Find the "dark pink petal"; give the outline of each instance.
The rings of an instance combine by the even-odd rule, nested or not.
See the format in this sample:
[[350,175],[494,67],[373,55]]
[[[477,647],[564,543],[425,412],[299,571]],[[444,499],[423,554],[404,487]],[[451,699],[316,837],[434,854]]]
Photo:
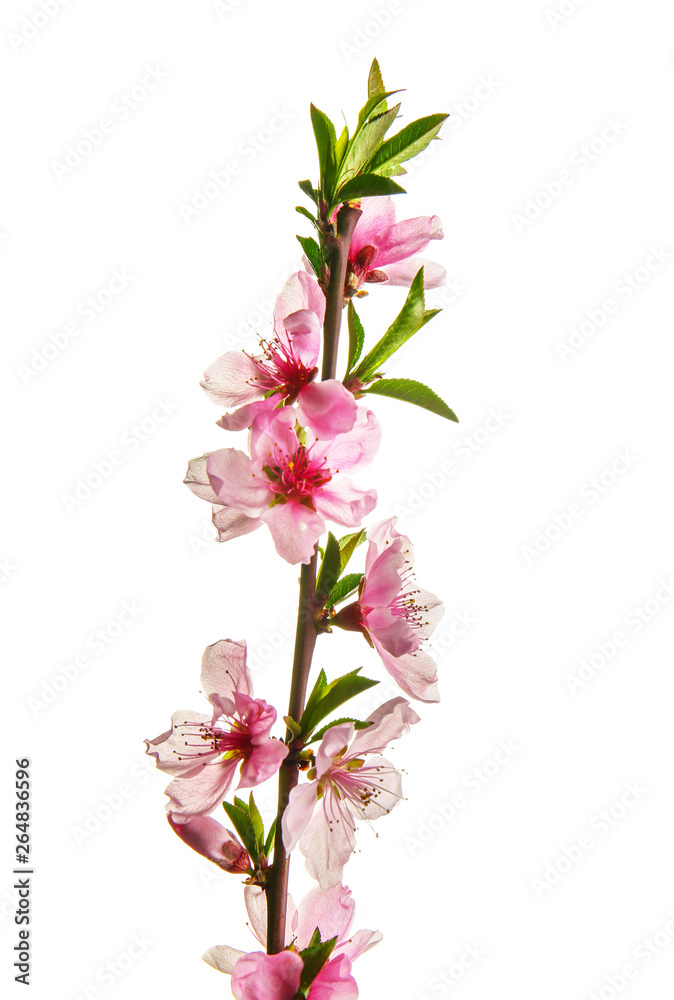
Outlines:
[[187,823],[180,824],[169,814],[167,818],[172,828],[181,839],[194,850],[226,871],[232,873],[241,873],[250,868],[251,862],[246,850],[233,833],[225,828],[213,818],[209,816],[196,816]]
[[357,1000],[359,993],[357,985],[351,974],[351,962],[347,955],[343,953],[330,959],[321,970],[312,985],[309,994],[310,1000]]
[[232,449],[221,449],[210,454],[207,461],[207,471],[210,483],[218,496],[219,502],[225,505],[234,507],[250,517],[258,517],[268,506],[272,498],[269,490],[256,479],[251,468],[251,461],[245,453]]
[[358,731],[349,751],[350,755],[360,755],[381,751],[392,741],[400,738],[409,731],[411,726],[421,721],[418,715],[404,698],[398,697],[388,701],[375,710],[367,719],[371,724],[368,728]]
[[446,279],[446,271],[442,266],[419,257],[415,257],[398,263],[386,265],[382,272],[386,274],[388,285],[409,287],[420,268],[424,267],[424,289],[428,290],[442,286]]
[[362,199],[361,204],[362,213],[356,225],[350,246],[349,256],[352,261],[364,246],[372,246],[378,233],[395,222],[395,209],[393,201],[390,197],[372,197]]
[[375,638],[386,651],[396,657],[415,652],[421,644],[421,637],[418,630],[413,629],[404,617],[396,617],[386,608],[376,608],[372,611],[364,613],[364,621],[370,635]]
[[398,597],[402,586],[400,574],[405,565],[407,557],[401,546],[400,542],[393,542],[383,549],[373,560],[370,556],[370,551],[373,546],[371,539],[366,564],[365,584],[360,597],[360,602],[363,607],[373,607],[382,606],[386,607]]
[[251,518],[234,508],[214,505],[212,515],[212,522],[218,533],[217,542],[223,542],[247,534],[262,526],[260,518]]
[[431,240],[442,239],[444,235],[441,221],[438,216],[427,217],[423,216],[395,223],[381,230],[373,239],[373,243],[378,252],[372,266],[377,269],[383,268],[387,265],[401,261],[412,256],[425,248]]
[[164,789],[170,800],[166,807],[168,812],[172,812],[175,823],[184,823],[194,816],[209,814],[222,803],[225,795],[232,783],[236,769],[239,763],[239,757],[212,762],[210,760],[201,766],[200,770],[187,777],[176,778]]
[[249,355],[242,351],[232,351],[225,354],[216,360],[206,371],[200,384],[212,401],[227,408],[237,407],[256,399],[260,398],[263,394],[253,381],[258,374],[256,367]]
[[302,959],[297,953],[289,951],[283,951],[273,955],[257,952],[245,955],[237,961],[232,972],[231,989],[236,1000],[293,1000],[299,988],[303,967]]
[[289,801],[284,813],[282,821],[284,847],[288,853],[294,850],[300,837],[312,819],[317,800],[317,783],[312,781],[297,785],[290,793]]
[[264,744],[255,745],[251,754],[247,761],[242,765],[240,779],[238,787],[243,788],[254,787],[276,774],[282,762],[288,754],[289,749],[282,741],[269,738]]
[[186,475],[183,481],[194,494],[207,502],[217,504],[218,498],[211,485],[206,470],[207,462],[210,452],[199,457],[189,460]]
[[387,670],[402,690],[414,699],[426,702],[436,702],[440,700],[437,684],[437,669],[433,660],[421,648],[414,653],[395,658],[383,648],[373,635],[373,642]]
[[246,695],[252,695],[252,681],[246,666],[246,641],[239,642],[226,639],[217,642],[207,647],[202,657],[201,670],[201,683],[204,693],[213,706],[220,709],[218,715],[232,715],[231,707],[237,692]]
[[271,729],[278,715],[275,708],[262,699],[256,699],[238,691],[234,696],[236,712],[250,735],[252,744],[261,743],[267,740]]
[[251,428],[250,439],[250,453],[254,466],[253,470],[257,476],[273,455],[276,446],[291,455],[299,445],[295,429],[295,424],[297,413],[293,407],[285,407],[274,411],[262,413],[255,419]]
[[336,380],[327,380],[322,382],[313,382],[303,388],[300,392],[298,399],[301,423],[309,427],[317,438],[325,439],[350,431],[354,425],[358,409],[356,401],[352,393]]
[[293,353],[307,369],[313,369],[316,365],[320,351],[322,322],[318,315],[310,309],[300,309],[284,318],[282,322]]
[[302,900],[298,909],[297,946],[301,950],[307,947],[317,927],[324,942],[334,937],[338,937],[338,944],[346,939],[353,920],[355,905],[350,889],[340,884],[328,889],[314,888]]
[[262,519],[269,527],[278,554],[292,564],[302,563],[307,565],[311,560],[316,543],[325,529],[325,523],[322,516],[308,507],[293,500],[277,504],[262,514]]

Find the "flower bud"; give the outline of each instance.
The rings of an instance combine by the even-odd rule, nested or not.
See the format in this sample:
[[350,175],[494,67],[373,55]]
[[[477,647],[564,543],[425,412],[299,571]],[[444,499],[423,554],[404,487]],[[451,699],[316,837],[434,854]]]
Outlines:
[[235,835],[210,816],[195,816],[186,823],[180,824],[174,821],[169,813],[168,818],[170,826],[183,841],[194,850],[226,871],[232,873],[243,873],[251,869],[251,862],[247,852]]

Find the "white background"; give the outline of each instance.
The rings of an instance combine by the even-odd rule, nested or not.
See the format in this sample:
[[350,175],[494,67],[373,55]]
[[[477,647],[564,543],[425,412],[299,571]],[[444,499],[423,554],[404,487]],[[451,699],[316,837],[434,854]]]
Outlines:
[[[448,614],[437,632],[442,704],[422,707],[423,722],[399,745],[394,758],[406,771],[406,802],[373,833],[365,829],[346,876],[358,903],[357,926],[381,928],[385,941],[354,966],[362,997],[563,1000],[670,998],[674,971],[671,656],[666,650],[672,618],[671,343],[674,12],[663,0],[470,0],[324,4],[263,0],[70,2],[46,18],[33,0],[5,0],[2,6],[2,231],[3,327],[10,335],[2,373],[4,505],[0,543],[5,676],[0,891],[2,980],[11,982],[15,934],[11,816],[14,757],[31,756],[34,782],[33,998],[56,1000],[229,993],[229,983],[199,960],[207,946],[225,943],[253,950],[237,882],[182,846],[163,820],[163,775],[146,770],[141,740],[165,730],[172,709],[199,708],[199,660],[204,646],[226,636],[249,640],[257,694],[285,708],[298,571],[276,557],[266,531],[220,546],[212,544],[208,509],[180,484],[188,457],[225,444],[216,410],[197,386],[203,368],[229,347],[253,348],[284,277],[299,265],[298,179],[316,175],[307,105],[352,118],[364,100],[368,63],[378,55],[388,87],[406,87],[404,118],[451,110],[443,140],[410,171],[398,218],[438,213],[447,237],[426,253],[448,269],[449,287],[428,297],[446,310],[390,363],[389,374],[427,379],[461,417],[459,427],[390,400],[376,403],[385,436],[379,457],[358,481],[379,490],[378,517],[398,512],[417,549],[417,579],[444,597]],[[388,678],[358,635],[320,639],[316,661],[331,672],[360,665],[382,681]],[[360,310],[369,338],[378,337],[403,302],[402,289],[375,288]],[[66,499],[115,450],[123,457],[110,476],[75,505]],[[75,167],[58,166],[104,117],[114,126]],[[127,282],[89,323],[83,301],[105,289],[116,269]],[[188,223],[184,211],[215,171],[236,168]],[[296,893],[309,886],[299,857],[292,869]],[[136,609],[130,625],[115,624],[125,602]],[[275,793],[271,782],[259,794],[268,812]],[[135,86],[138,107],[118,111]],[[492,763],[501,741],[516,749]],[[108,644],[91,648],[100,627]]]

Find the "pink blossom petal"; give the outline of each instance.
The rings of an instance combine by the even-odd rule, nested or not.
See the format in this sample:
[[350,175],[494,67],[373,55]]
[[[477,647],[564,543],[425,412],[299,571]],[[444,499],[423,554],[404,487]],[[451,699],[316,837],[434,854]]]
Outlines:
[[218,533],[217,542],[224,542],[249,533],[262,526],[262,521],[258,518],[251,518],[234,508],[214,505],[212,515],[212,522]]
[[245,849],[233,833],[225,828],[213,818],[209,816],[195,816],[188,823],[180,824],[169,814],[167,818],[172,828],[181,839],[196,852],[216,864],[225,871],[232,873],[242,873],[251,867],[251,861]]
[[373,635],[373,642],[387,670],[402,690],[412,698],[425,702],[436,702],[440,700],[437,684],[437,668],[430,656],[421,649],[411,654],[406,654],[400,657],[394,657],[383,648]]
[[349,256],[352,261],[364,246],[372,246],[378,233],[395,222],[395,207],[393,201],[390,197],[371,197],[362,199],[361,204],[362,213],[356,225],[350,246]]
[[[201,669],[201,683],[204,693],[213,705],[217,705],[215,699],[226,699],[230,705],[236,692],[252,696],[252,681],[246,665],[247,642],[225,639],[217,642],[207,647],[202,656]],[[219,714],[233,714],[223,710]]]
[[254,466],[254,471],[257,475],[268,462],[273,453],[276,446],[287,453],[292,454],[298,445],[298,441],[295,429],[295,424],[297,412],[293,407],[285,407],[274,411],[261,413],[253,422],[250,435],[250,451]]
[[404,617],[395,617],[387,608],[375,608],[372,612],[365,615],[365,624],[372,637],[376,637],[377,641],[387,652],[396,657],[415,652],[421,644],[421,637],[418,630],[412,628]]
[[210,454],[207,461],[207,471],[209,480],[221,503],[227,506],[233,506],[248,516],[254,518],[259,516],[268,506],[272,498],[270,490],[256,479],[251,468],[251,460],[244,453],[234,449],[221,449]]
[[200,726],[208,726],[211,722],[211,716],[186,710],[173,713],[172,718],[172,728],[154,739],[145,741],[148,755],[155,757],[156,765],[159,769],[167,773],[178,776],[185,776],[199,771],[203,765],[203,758],[194,756],[185,756],[185,736],[183,728],[186,723],[197,730]]
[[401,580],[400,573],[405,566],[406,556],[402,550],[399,542],[394,542],[386,547],[372,560],[370,551],[375,548],[368,532],[369,545],[366,566],[365,585],[361,594],[360,602],[363,607],[387,606],[398,597],[401,589]]
[[232,783],[239,760],[237,757],[203,764],[199,771],[188,776],[174,779],[165,790],[170,800],[166,807],[168,812],[172,812],[174,821],[178,823],[186,823],[192,816],[209,814],[222,803],[225,795]]
[[379,251],[371,267],[378,269],[409,258],[425,248],[431,240],[442,239],[444,235],[441,221],[438,216],[422,216],[416,218],[400,221],[381,229],[373,239],[373,244]]
[[354,735],[354,724],[346,722],[330,727],[323,737],[316,753],[316,761],[315,765],[318,778],[322,777],[331,766],[335,756],[349,745]]
[[312,510],[308,507],[293,500],[283,503],[277,504],[262,514],[262,519],[269,527],[278,554],[292,564],[302,563],[307,565],[311,560],[316,543],[325,529],[325,522],[320,513]]
[[282,741],[269,738],[264,744],[256,745],[247,761],[241,766],[241,775],[238,787],[243,788],[254,787],[276,774],[281,763],[288,754],[289,749]]
[[326,787],[325,794],[308,825],[300,837],[299,846],[306,859],[306,868],[310,875],[317,880],[323,889],[339,884],[342,880],[344,868],[355,848],[355,824],[351,811],[343,801],[338,800],[331,789]]
[[347,955],[352,962],[362,954],[369,950],[381,941],[383,936],[380,931],[364,930],[360,930],[354,934],[345,942],[337,947],[338,952]]
[[349,753],[357,756],[383,750],[392,741],[400,738],[409,731],[411,726],[421,721],[419,716],[404,698],[397,697],[388,701],[376,709],[367,719],[371,724],[368,728],[358,731],[351,745]]
[[232,351],[225,354],[216,360],[205,372],[203,380],[200,384],[212,401],[227,408],[237,407],[259,398],[263,393],[252,381],[259,374],[255,365],[249,355],[242,351]]
[[299,955],[290,951],[283,951],[277,954],[270,955],[260,952],[245,955],[238,960],[232,971],[231,989],[236,1000],[293,1000],[299,988],[303,967],[303,961]]
[[283,318],[283,325],[294,354],[306,368],[313,369],[316,365],[320,351],[321,337],[321,321],[316,313],[309,309],[301,309]]
[[340,884],[328,889],[314,888],[302,900],[298,909],[297,946],[301,950],[307,947],[316,929],[320,931],[322,942],[338,937],[338,942],[346,938],[354,916],[355,904],[350,889]]
[[256,418],[265,413],[274,411],[278,405],[280,397],[276,395],[265,399],[259,399],[240,407],[232,413],[225,414],[216,423],[225,430],[238,431],[251,426]]
[[357,985],[351,974],[351,962],[347,955],[343,953],[328,961],[316,977],[310,989],[310,1000],[357,1000],[359,993]]
[[415,603],[424,610],[424,621],[418,630],[419,637],[423,640],[429,638],[444,615],[444,605],[436,595],[424,590],[419,590],[415,595]]
[[325,309],[325,296],[315,278],[305,272],[299,271],[289,277],[276,300],[273,316],[275,333],[282,341],[287,343],[287,336],[285,332],[284,321],[285,317],[301,309],[306,309],[316,313],[321,327],[324,321]]
[[392,763],[382,756],[374,755],[367,758],[366,768],[368,772],[376,772],[372,780],[376,783],[376,794],[365,804],[360,804],[353,803],[354,810],[359,819],[366,821],[372,821],[389,814],[402,799],[402,776],[395,768]]
[[278,715],[275,708],[262,699],[256,699],[237,691],[234,696],[236,712],[246,728],[251,738],[252,745],[263,744],[268,738],[272,727]]
[[341,476],[332,480],[314,494],[314,501],[319,512],[326,518],[348,527],[356,527],[360,525],[363,519],[376,508],[377,498],[376,490],[363,490],[355,487],[347,477]]
[[[244,889],[244,900],[252,931],[260,943],[266,947],[268,914],[267,895],[265,891],[256,886],[247,885]],[[297,917],[297,909],[291,896],[288,894],[286,910],[286,945],[290,944],[296,935]]]
[[381,428],[374,413],[359,407],[357,413],[355,424],[351,430],[345,433],[339,434],[330,441],[322,442],[324,449],[329,461],[329,466],[333,472],[341,472],[353,470],[358,467],[363,467],[370,463],[377,453],[381,439]]
[[403,539],[406,544],[400,544],[396,545],[397,550],[406,550],[410,559],[411,544],[406,536],[400,534],[395,527],[397,518],[393,516],[368,529],[367,535],[368,543],[365,566],[365,575],[369,576],[377,559],[399,539]]
[[301,390],[298,399],[301,423],[309,427],[318,439],[326,439],[351,430],[355,423],[358,407],[353,394],[343,386],[342,382],[333,379],[320,382],[310,383]]
[[288,853],[295,849],[299,839],[312,819],[317,800],[317,785],[315,781],[301,783],[291,790],[288,803],[283,815],[282,823],[284,848]]
[[219,500],[211,485],[206,470],[207,462],[210,452],[199,457],[189,460],[187,472],[183,481],[194,494],[207,502],[217,504]]
[[414,278],[422,265],[424,269],[424,289],[428,290],[442,286],[446,279],[446,272],[444,268],[436,263],[417,257],[387,265],[382,269],[387,277],[387,283],[392,286],[410,287]]
[[237,961],[246,954],[244,952],[225,945],[223,946],[216,946],[209,949],[201,956],[205,962],[217,971],[227,974],[231,974]]

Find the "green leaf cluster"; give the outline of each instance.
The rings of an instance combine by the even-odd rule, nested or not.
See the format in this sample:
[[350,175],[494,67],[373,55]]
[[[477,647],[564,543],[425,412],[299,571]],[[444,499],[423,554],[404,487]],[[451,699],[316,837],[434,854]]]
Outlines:
[[223,802],[223,806],[254,865],[260,864],[262,859],[268,859],[273,845],[276,824],[276,820],[273,821],[269,830],[265,836],[264,825],[251,791],[248,803],[235,796],[233,803]]

